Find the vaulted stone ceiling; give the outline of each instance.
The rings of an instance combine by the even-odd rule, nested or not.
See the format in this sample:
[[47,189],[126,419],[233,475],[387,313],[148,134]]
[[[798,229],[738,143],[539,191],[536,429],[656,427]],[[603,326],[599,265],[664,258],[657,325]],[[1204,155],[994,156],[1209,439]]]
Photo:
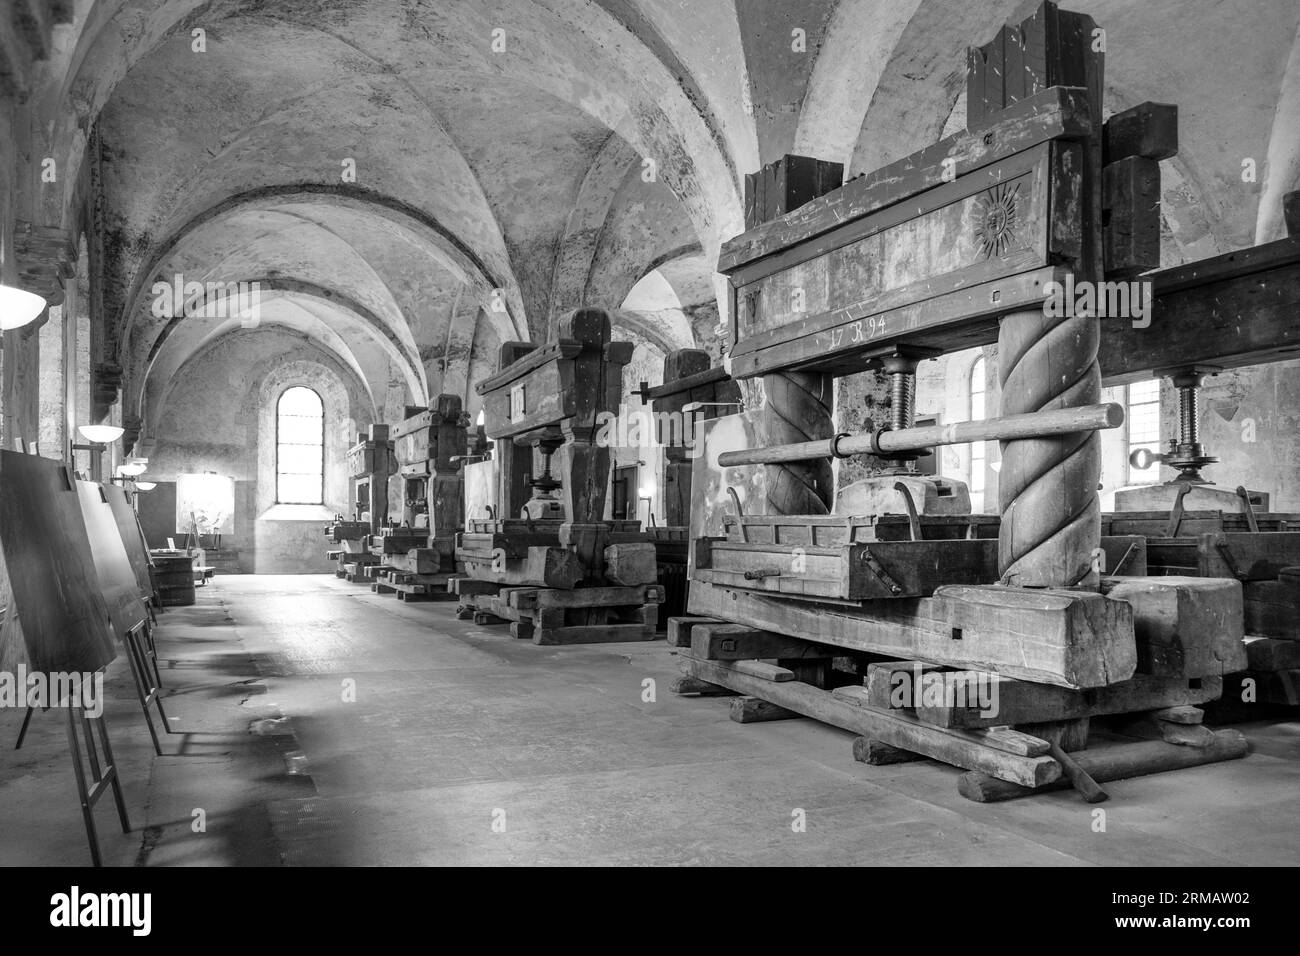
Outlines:
[[[102,360],[122,365],[126,413],[148,416],[186,360],[240,323],[159,319],[150,309],[157,281],[258,281],[264,290],[262,321],[295,329],[338,356],[382,407],[395,385],[413,403],[447,388],[464,394],[504,340],[544,338],[558,314],[583,302],[618,310],[637,283],[656,268],[691,320],[674,322],[631,308],[618,316],[621,327],[660,349],[692,345],[716,323],[714,262],[720,242],[741,230],[741,175],[789,151],[842,161],[854,175],[911,152],[961,124],[965,47],[1034,9],[1034,0],[322,0],[13,0],[43,14],[47,40],[28,63],[16,43],[0,44],[0,78],[25,98],[17,218],[76,232],[85,203],[95,205],[92,281]],[[1149,99],[1180,104],[1182,149],[1165,167],[1164,209],[1174,258],[1200,258],[1280,234],[1280,197],[1300,180],[1300,7],[1291,0],[1077,0],[1064,6],[1092,14],[1107,31],[1107,106],[1113,111]],[[55,157],[62,173],[54,189],[40,182],[40,158]],[[1255,182],[1241,180],[1246,158],[1259,167]]]

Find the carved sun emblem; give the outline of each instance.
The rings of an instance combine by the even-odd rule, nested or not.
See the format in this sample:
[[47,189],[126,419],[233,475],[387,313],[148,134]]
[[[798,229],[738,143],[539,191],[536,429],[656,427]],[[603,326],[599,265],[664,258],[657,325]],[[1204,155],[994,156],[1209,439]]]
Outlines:
[[1017,216],[1018,184],[1011,186],[1001,184],[987,191],[979,200],[979,220],[974,233],[986,258],[1003,255],[1012,242]]

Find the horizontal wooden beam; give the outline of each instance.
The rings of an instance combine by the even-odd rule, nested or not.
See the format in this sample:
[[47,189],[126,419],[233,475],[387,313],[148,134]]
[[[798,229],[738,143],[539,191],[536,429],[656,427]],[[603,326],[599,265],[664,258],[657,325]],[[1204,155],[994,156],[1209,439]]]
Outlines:
[[1067,687],[1098,687],[1129,679],[1137,666],[1132,607],[1091,592],[990,586],[946,586],[930,597],[861,603],[793,600],[691,581],[688,612],[847,649],[987,671]]
[[781,217],[731,239],[722,246],[717,270],[724,273],[818,236],[852,219],[857,219],[1054,138],[1083,138],[1092,132],[1091,113],[1084,90],[1070,87],[1053,87],[1018,102],[1000,113],[996,134],[985,130],[960,132],[886,166],[859,177]]
[[1184,366],[1203,365],[1232,368],[1300,358],[1300,237],[1293,237],[1147,274],[1154,300],[1148,326],[1136,327],[1128,320],[1103,318],[1099,355],[1104,381],[1108,386],[1150,378],[1156,371]]

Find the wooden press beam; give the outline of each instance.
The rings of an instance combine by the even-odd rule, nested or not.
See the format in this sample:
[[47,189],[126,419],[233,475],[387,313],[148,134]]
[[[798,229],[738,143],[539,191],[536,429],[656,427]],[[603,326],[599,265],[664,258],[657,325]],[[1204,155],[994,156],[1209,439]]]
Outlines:
[[1149,327],[1134,327],[1130,321],[1104,320],[1099,354],[1105,383],[1110,386],[1150,378],[1157,370],[1198,365],[1233,368],[1287,360],[1300,356],[1300,235],[1147,274],[1154,298]]

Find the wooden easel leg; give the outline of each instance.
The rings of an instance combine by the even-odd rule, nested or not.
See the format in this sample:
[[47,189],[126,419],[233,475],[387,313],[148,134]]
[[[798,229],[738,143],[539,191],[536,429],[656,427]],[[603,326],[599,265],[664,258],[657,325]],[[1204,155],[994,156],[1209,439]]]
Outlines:
[[[93,867],[100,867],[102,864],[93,815],[93,800],[86,782],[86,775],[82,763],[80,748],[77,736],[77,720],[79,709],[70,705],[67,709],[67,732],[70,752],[72,757],[78,794]],[[93,748],[93,740],[87,746]]]
[[23,721],[15,745],[14,749],[17,750],[21,749],[34,711],[33,707],[29,705],[26,709]]
[[[123,637],[129,667],[131,671],[138,699],[152,740],[156,755],[161,756],[163,753],[149,709],[151,703],[156,703],[156,689],[147,688],[147,660],[139,639],[139,628],[132,628]],[[160,714],[163,712],[159,705]]]
[[98,726],[105,759],[108,768],[106,780],[110,781],[119,818],[123,833],[131,833],[131,827],[121,787],[120,780],[112,753],[106,722],[101,717],[94,720]]
[[144,633],[147,644],[147,656],[150,663],[154,681],[154,686],[160,689],[163,687],[158,660],[156,645],[154,638],[154,627],[157,621],[150,609],[151,621],[145,625]]

